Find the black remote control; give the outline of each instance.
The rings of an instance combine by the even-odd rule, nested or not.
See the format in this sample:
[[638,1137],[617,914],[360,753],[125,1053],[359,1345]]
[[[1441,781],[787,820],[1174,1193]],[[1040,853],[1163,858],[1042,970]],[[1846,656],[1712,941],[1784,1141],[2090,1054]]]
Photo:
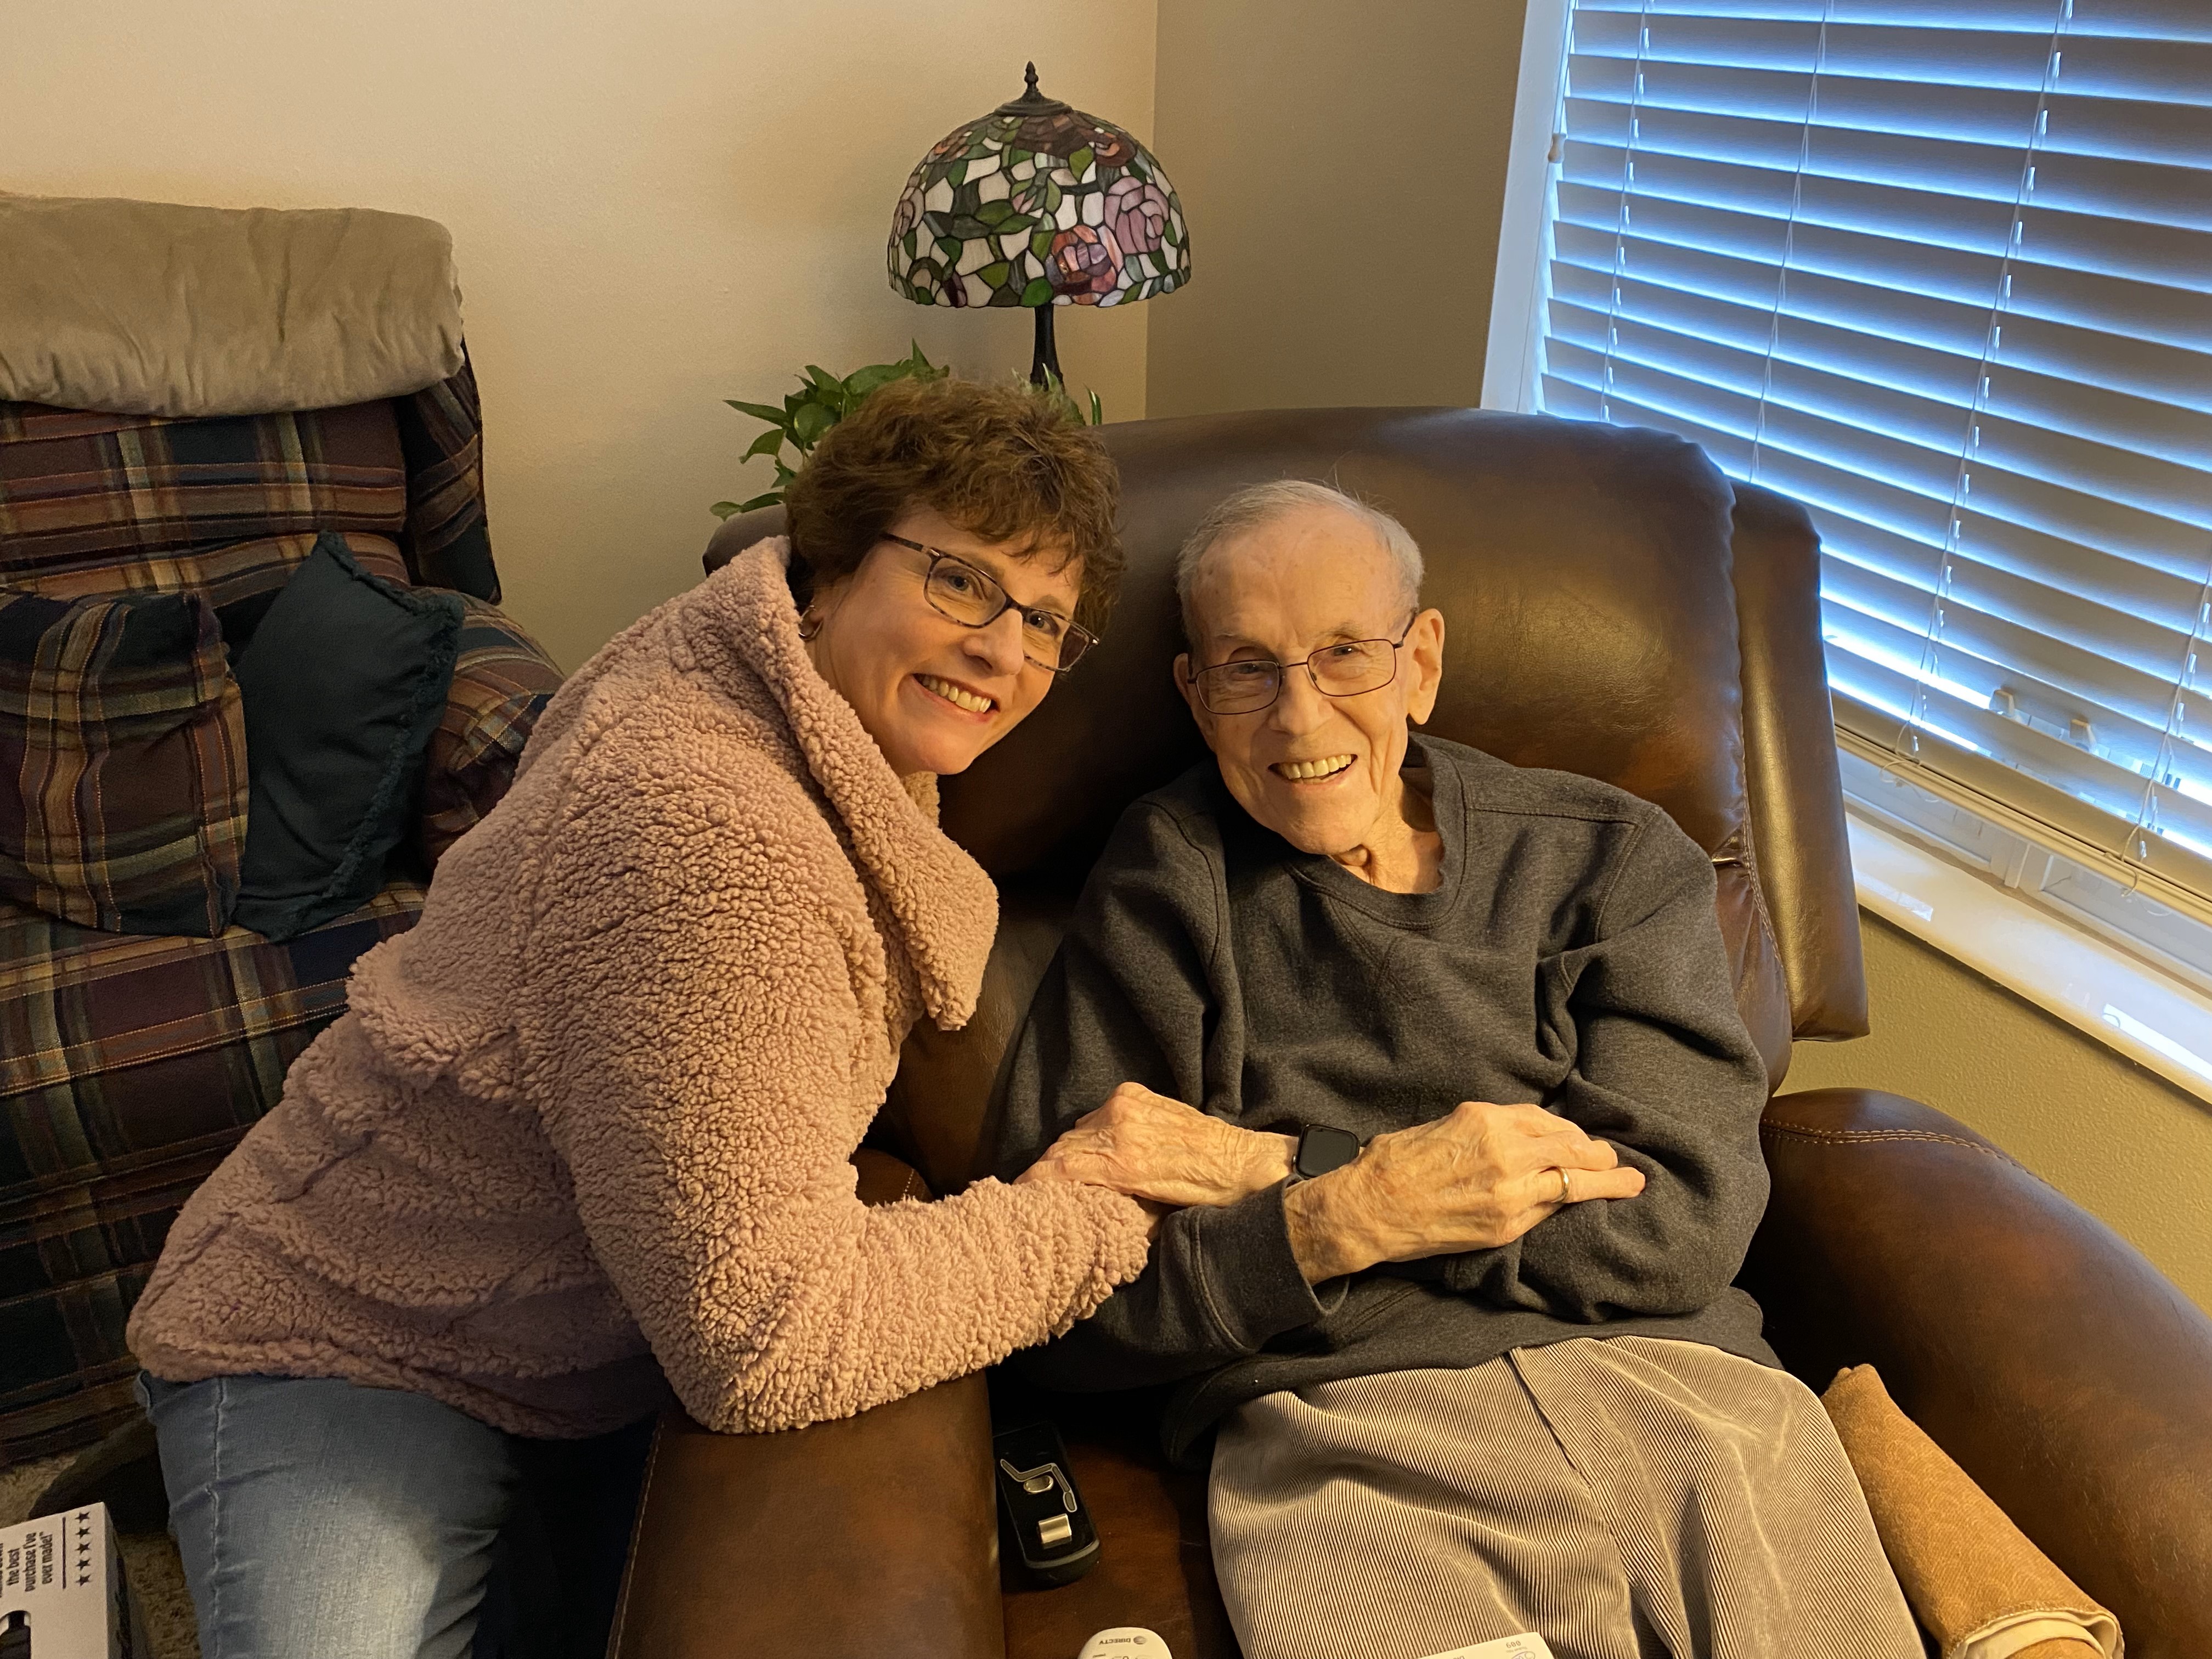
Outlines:
[[1100,1558],[1100,1540],[1076,1486],[1060,1435],[1048,1421],[998,1431],[994,1437],[994,1468],[1000,1507],[1024,1570],[1042,1583],[1054,1586],[1072,1583],[1089,1571]]

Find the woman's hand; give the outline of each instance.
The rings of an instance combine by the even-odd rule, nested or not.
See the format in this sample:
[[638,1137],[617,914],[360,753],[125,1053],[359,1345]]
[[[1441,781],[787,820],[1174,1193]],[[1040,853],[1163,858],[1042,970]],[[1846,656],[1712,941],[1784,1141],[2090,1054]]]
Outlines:
[[1288,1176],[1297,1143],[1290,1136],[1248,1131],[1129,1081],[1123,1083],[1100,1108],[1082,1118],[1048,1148],[1018,1181],[1068,1180],[1103,1186],[1141,1200],[1170,1206],[1226,1206],[1273,1185]]
[[[1641,1171],[1620,1166],[1613,1147],[1585,1133],[1571,1121],[1534,1106],[1467,1102],[1443,1118],[1375,1138],[1354,1163],[1289,1190],[1285,1206],[1292,1248],[1309,1281],[1316,1284],[1377,1263],[1497,1247],[1516,1238],[1571,1201],[1633,1197],[1645,1187]],[[1567,1171],[1568,1190],[1563,1193],[1561,1170]]]

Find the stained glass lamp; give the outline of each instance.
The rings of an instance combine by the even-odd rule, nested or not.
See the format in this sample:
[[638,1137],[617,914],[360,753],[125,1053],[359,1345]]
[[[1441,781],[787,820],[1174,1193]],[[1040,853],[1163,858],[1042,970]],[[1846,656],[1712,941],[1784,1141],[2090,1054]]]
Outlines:
[[1126,131],[1040,94],[1031,63],[1023,95],[959,127],[933,147],[913,171],[896,204],[886,253],[890,286],[915,303],[962,307],[1030,307],[1037,317],[1032,380],[1060,375],[1053,330],[1054,308],[1067,305],[1115,306],[1170,293],[1189,278],[1188,236],[1176,191],[1152,155]]

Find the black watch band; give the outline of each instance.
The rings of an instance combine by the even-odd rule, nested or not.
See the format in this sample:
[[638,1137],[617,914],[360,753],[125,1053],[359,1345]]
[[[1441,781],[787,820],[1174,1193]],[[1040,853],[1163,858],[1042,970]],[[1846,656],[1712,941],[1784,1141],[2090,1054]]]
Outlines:
[[1352,1133],[1334,1126],[1311,1125],[1304,1127],[1298,1138],[1293,1168],[1296,1179],[1312,1179],[1348,1164],[1358,1157],[1364,1143]]

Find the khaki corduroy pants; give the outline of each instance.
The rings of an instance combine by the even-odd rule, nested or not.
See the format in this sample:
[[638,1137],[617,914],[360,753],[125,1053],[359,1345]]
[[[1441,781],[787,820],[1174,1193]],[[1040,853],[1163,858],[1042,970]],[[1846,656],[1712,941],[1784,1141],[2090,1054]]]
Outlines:
[[1209,1489],[1212,1547],[1223,1595],[1247,1659],[1415,1659],[1528,1630],[1543,1636],[1558,1659],[1921,1659],[1923,1647],[1840,1443],[1815,1396],[1789,1375],[1699,1344],[1624,1336],[1522,1349],[1467,1370],[1418,1370],[1357,1378],[1261,1397],[1224,1421]]

